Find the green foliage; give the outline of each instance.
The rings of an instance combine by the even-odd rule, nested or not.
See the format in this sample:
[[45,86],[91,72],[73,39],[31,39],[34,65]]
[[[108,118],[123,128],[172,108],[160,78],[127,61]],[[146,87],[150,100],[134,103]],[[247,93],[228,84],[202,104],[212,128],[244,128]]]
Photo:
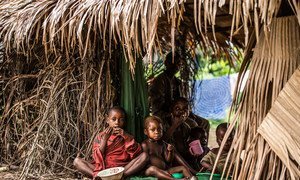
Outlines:
[[[231,74],[233,73],[237,73],[239,71],[241,63],[241,60],[237,60],[233,62],[234,61],[230,60],[225,56],[217,56],[212,53],[210,54],[204,54],[199,48],[196,52],[196,57],[198,64],[198,71],[196,75],[195,74],[196,79],[210,79],[208,78],[218,77]],[[240,59],[242,58],[241,56]]]
[[162,57],[159,56],[159,54],[154,54],[153,60],[152,64],[144,64],[144,73],[145,71],[144,75],[147,81],[157,76],[165,70],[165,68]]
[[218,125],[222,123],[227,122],[225,119],[209,119],[210,127],[212,129],[216,129]]

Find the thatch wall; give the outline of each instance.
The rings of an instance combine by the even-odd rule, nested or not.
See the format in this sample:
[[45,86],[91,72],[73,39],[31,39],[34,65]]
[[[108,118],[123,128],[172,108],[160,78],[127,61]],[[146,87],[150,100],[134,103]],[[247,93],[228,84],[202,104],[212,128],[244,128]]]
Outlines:
[[[22,62],[27,59],[15,56],[13,62],[8,64],[2,68],[3,76],[4,109],[2,109],[1,122],[1,162],[16,165],[23,167],[22,175],[30,173],[34,177],[38,174],[46,174],[52,172],[61,171],[62,168],[70,170],[73,159],[78,153],[89,155],[91,151],[91,146],[92,140],[95,135],[103,126],[104,117],[108,107],[111,107],[116,97],[116,93],[115,89],[118,84],[117,74],[111,74],[111,72],[117,72],[113,59],[96,58],[83,63],[72,59],[72,63],[66,63],[65,58],[61,57],[56,58],[51,62],[43,64],[36,64],[30,60],[31,64]],[[9,62],[6,58],[5,62]]]

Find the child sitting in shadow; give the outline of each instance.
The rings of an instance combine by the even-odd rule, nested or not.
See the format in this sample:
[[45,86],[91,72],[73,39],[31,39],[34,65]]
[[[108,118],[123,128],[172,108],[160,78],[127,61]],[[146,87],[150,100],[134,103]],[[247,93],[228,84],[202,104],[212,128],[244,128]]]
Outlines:
[[163,131],[162,122],[160,118],[155,116],[150,116],[145,119],[144,126],[144,132],[148,138],[142,143],[142,147],[144,151],[149,155],[150,161],[150,166],[145,170],[145,175],[150,176],[154,176],[160,179],[173,180],[172,173],[182,173],[185,178],[190,179],[198,179],[192,175],[190,171],[189,171],[187,167],[183,166],[169,167],[176,155],[175,149],[172,145],[165,143],[162,139]]
[[148,159],[148,155],[142,151],[141,146],[135,141],[133,137],[123,130],[125,123],[126,114],[123,108],[116,106],[109,109],[108,114],[106,120],[108,127],[97,136],[94,141],[93,146],[93,164],[78,157],[74,161],[74,165],[78,171],[86,175],[91,178],[97,176],[98,172],[104,169],[121,166],[125,168],[124,171],[124,177],[129,176],[139,172],[141,170],[142,170],[147,163]]
[[[216,131],[217,142],[219,146],[218,148],[214,148],[203,157],[201,161],[201,164],[204,170],[211,172],[213,169],[214,164],[216,160],[216,158],[220,149],[220,146],[223,140],[225,134],[228,128],[228,123],[222,123],[218,125]],[[232,132],[228,138],[222,150],[219,160],[218,160],[216,168],[215,173],[222,173],[224,168],[225,164],[233,139],[234,135],[234,131],[232,131]]]
[[[173,144],[180,155],[186,160],[187,160],[190,155],[188,151],[188,139],[190,135],[191,127],[191,125],[186,121],[188,121],[189,111],[189,102],[184,98],[179,98],[175,100],[174,100],[171,107],[170,108],[171,116],[169,119],[165,119],[166,123],[164,125],[165,130],[164,139],[167,142]],[[196,122],[193,127],[197,127],[197,123]]]
[[189,151],[191,155],[190,158],[189,162],[191,162],[191,165],[195,165],[192,167],[197,170],[200,170],[202,166],[201,166],[200,162],[201,160],[210,150],[207,145],[208,145],[208,139],[206,131],[203,128],[199,127],[195,127],[191,129],[190,136],[188,140],[189,146]]

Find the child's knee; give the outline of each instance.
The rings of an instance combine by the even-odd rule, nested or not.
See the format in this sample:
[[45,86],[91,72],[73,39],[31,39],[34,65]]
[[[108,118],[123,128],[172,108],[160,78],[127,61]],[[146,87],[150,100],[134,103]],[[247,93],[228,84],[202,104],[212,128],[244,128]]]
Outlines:
[[145,172],[145,173],[147,176],[152,175],[159,170],[158,169],[158,168],[154,166],[151,166],[148,168],[147,169]]

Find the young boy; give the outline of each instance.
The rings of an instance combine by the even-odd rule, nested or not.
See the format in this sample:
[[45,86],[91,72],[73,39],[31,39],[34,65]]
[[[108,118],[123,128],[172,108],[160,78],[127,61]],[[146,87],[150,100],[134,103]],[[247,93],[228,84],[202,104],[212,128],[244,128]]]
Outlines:
[[150,167],[146,168],[145,175],[150,176],[154,176],[160,179],[173,180],[172,173],[182,173],[185,178],[194,178],[190,172],[186,167],[182,166],[172,167],[168,167],[173,160],[176,153],[173,146],[162,141],[163,130],[162,123],[161,119],[155,116],[150,116],[145,119],[144,126],[144,132],[148,138],[142,143],[142,147],[144,151],[149,155],[150,159]]
[[[222,173],[226,160],[229,150],[231,146],[234,134],[234,132],[232,132],[228,138],[224,147],[222,150],[221,155],[218,162],[217,163],[216,173]],[[201,164],[204,169],[204,170],[211,171],[212,171],[214,164],[216,160],[217,155],[220,149],[220,147],[212,149],[207,155],[205,155],[201,161]],[[218,145],[220,146],[228,127],[228,123],[222,123],[220,124],[219,124],[216,130],[216,134],[217,140]]]
[[78,171],[79,171],[90,177],[96,177],[99,171],[108,168],[122,166],[125,168],[124,173],[124,177],[129,176],[134,174],[143,169],[143,167],[147,164],[148,158],[147,154],[143,152],[140,145],[134,140],[133,136],[129,135],[128,133],[124,132],[123,128],[125,124],[125,120],[126,116],[124,109],[116,106],[109,109],[108,114],[106,121],[108,127],[95,138],[93,145],[93,155],[94,163],[92,164],[78,157],[74,160],[74,164]]

